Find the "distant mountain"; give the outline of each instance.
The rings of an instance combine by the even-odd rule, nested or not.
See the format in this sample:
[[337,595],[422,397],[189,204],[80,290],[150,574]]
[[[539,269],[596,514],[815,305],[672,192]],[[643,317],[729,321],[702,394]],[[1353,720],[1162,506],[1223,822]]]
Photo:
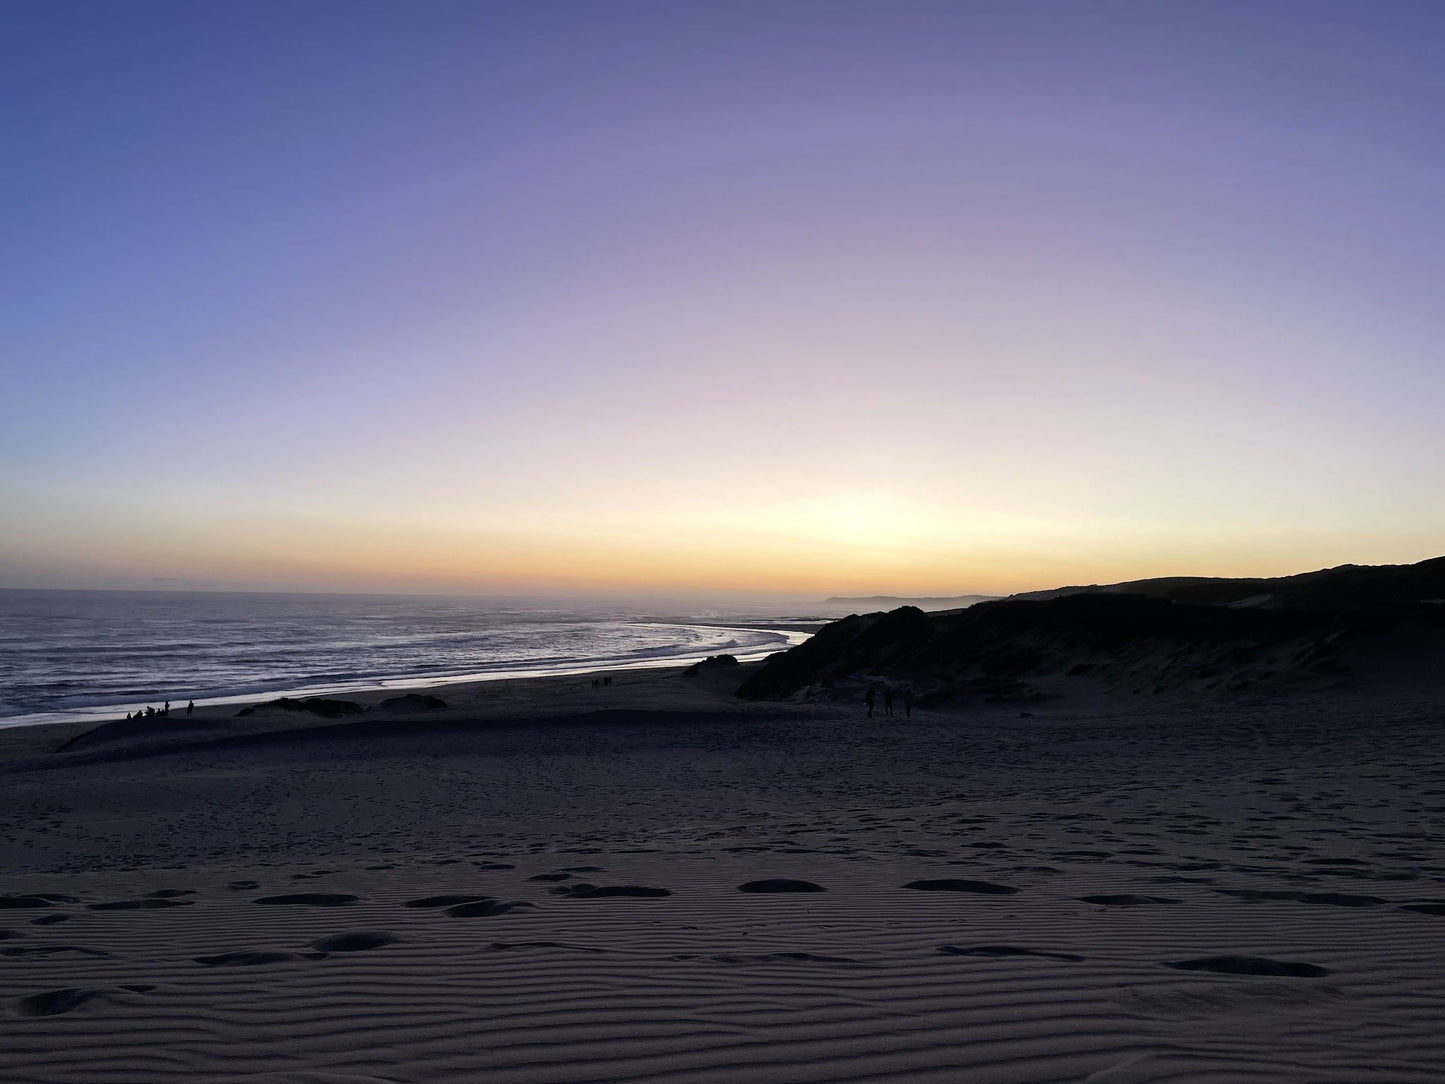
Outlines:
[[824,604],[871,610],[891,609],[906,605],[929,611],[965,608],[981,602],[995,600],[1001,596],[968,595],[937,597],[907,597],[880,595],[860,597],[838,596],[827,598]]
[[772,656],[736,690],[745,699],[856,697],[871,683],[913,687],[923,703],[969,699],[1029,701],[1093,687],[1097,692],[1153,695],[1234,691],[1259,685],[1340,679],[1358,663],[1377,674],[1382,666],[1435,681],[1445,678],[1445,556],[1411,565],[1341,567],[1276,578],[1173,577],[1033,592],[933,613],[908,605],[831,622],[803,644]]

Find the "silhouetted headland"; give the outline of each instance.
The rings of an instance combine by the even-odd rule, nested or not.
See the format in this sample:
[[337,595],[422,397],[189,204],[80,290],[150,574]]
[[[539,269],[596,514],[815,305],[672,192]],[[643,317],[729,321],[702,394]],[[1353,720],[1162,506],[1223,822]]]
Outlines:
[[737,689],[743,699],[860,697],[863,686],[879,682],[914,688],[930,701],[1032,701],[1084,691],[1146,695],[1221,692],[1283,687],[1298,681],[1338,680],[1348,675],[1396,680],[1425,679],[1445,668],[1445,561],[1445,557],[1403,566],[1345,566],[1287,577],[1235,579],[1176,577],[1038,591],[931,615],[914,606],[849,617],[826,626],[804,644],[772,657]]

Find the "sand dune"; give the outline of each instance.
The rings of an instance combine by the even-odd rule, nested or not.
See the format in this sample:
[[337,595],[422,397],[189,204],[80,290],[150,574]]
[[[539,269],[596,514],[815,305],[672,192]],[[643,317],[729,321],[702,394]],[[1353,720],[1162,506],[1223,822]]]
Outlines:
[[853,706],[740,704],[674,674],[642,674],[600,695],[581,684],[520,684],[423,722],[415,717],[228,731],[114,737],[56,752],[63,732],[4,734],[0,900],[0,1077],[8,1081],[809,1081],[1442,1081],[1445,1012],[1445,767],[1435,706],[1370,699],[1239,701],[1186,712],[1156,708],[938,711],[871,724]]

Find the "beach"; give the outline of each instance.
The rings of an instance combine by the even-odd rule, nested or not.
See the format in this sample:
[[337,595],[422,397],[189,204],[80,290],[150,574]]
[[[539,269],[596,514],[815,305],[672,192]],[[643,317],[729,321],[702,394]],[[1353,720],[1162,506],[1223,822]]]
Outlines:
[[625,600],[245,592],[0,590],[0,727],[105,722],[169,702],[235,710],[246,703],[282,696],[321,696],[585,673],[599,670],[678,666],[725,651],[747,661],[799,643],[825,619],[800,619],[779,608],[722,611],[701,605],[679,611]]
[[[576,676],[449,686],[444,710],[331,719],[217,707],[77,739],[86,727],[26,727],[0,732],[0,1077],[8,1081],[970,1081],[1440,1081],[1445,1060],[1445,764],[1437,699],[1408,685],[1223,698],[1113,697],[1019,706],[924,707],[869,719],[861,702],[739,702],[734,669],[686,677],[678,669],[619,672],[609,688]],[[368,707],[394,691],[353,697]]]

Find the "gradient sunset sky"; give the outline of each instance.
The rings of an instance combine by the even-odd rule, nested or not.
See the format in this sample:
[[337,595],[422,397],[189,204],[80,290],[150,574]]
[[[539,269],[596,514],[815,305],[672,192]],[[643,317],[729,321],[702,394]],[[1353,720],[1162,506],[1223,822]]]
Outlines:
[[0,1],[0,586],[202,586],[392,590],[753,589],[813,593],[987,593],[1168,574],[1273,575],[1336,564],[1419,561],[1445,549],[1445,4],[1380,2],[614,3]]

